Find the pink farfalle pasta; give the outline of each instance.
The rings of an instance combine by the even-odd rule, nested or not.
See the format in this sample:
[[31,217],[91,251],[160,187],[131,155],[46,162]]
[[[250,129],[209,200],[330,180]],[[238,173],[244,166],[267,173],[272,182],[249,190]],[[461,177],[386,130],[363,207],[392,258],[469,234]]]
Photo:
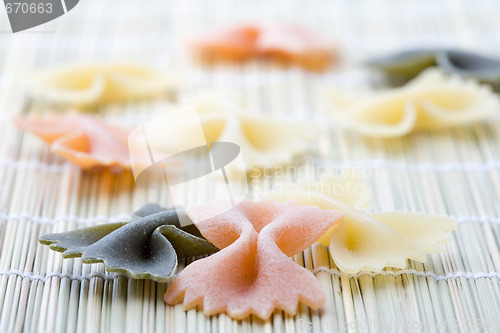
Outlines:
[[336,211],[320,209],[314,206],[300,206],[294,202],[276,203],[269,200],[254,202],[245,200],[232,209],[228,203],[219,202],[206,205],[194,205],[188,209],[188,214],[203,235],[221,250],[210,257],[195,261],[184,269],[165,294],[165,301],[169,304],[175,304],[183,300],[184,308],[188,310],[202,303],[205,314],[210,315],[225,312],[234,319],[241,319],[253,313],[264,319],[269,317],[275,308],[281,309],[290,314],[295,314],[299,300],[314,309],[321,307],[325,299],[319,283],[311,272],[297,264],[289,258],[311,245],[330,228],[342,219],[342,214]]
[[320,72],[328,69],[335,61],[336,46],[331,39],[295,24],[277,23],[261,23],[259,24],[244,24],[208,31],[192,38],[190,42],[192,50],[202,59],[210,62],[225,61],[243,61],[255,58],[261,58],[272,59],[284,64],[303,67],[308,70]]
[[46,118],[32,117],[31,118],[19,117],[14,118],[14,121],[18,127],[25,131],[35,134],[49,144],[52,151],[85,169],[101,166],[125,169],[129,169],[130,165],[128,149],[127,145],[129,130],[124,129],[106,124],[98,116],[79,114],[68,114],[63,116],[51,116]]

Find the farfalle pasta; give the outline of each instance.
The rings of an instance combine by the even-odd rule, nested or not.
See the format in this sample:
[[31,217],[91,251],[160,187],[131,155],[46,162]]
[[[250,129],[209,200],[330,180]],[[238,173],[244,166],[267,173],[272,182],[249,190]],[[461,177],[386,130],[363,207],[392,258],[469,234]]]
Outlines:
[[[335,177],[324,177],[319,185],[313,182],[305,182],[287,187],[287,191],[282,193],[273,193],[270,197],[277,201],[283,201],[294,200],[303,205],[316,205],[323,209],[336,210],[344,213],[344,219],[326,232],[318,241],[329,248],[333,260],[341,271],[354,274],[363,271],[380,271],[385,267],[406,268],[407,259],[425,262],[427,253],[439,253],[441,249],[440,245],[450,240],[449,233],[457,228],[457,222],[450,218],[416,213],[400,212],[390,212],[371,214],[352,206],[359,206],[354,198],[357,196],[348,191],[332,191],[337,187],[339,179]],[[358,203],[366,203],[366,194],[360,194]]]
[[204,205],[194,205],[186,211],[205,238],[222,250],[211,256],[195,261],[184,269],[165,294],[165,301],[169,304],[175,304],[183,300],[184,309],[191,309],[199,304],[203,304],[203,311],[208,315],[225,312],[234,319],[241,319],[253,313],[266,320],[275,309],[281,309],[290,314],[295,314],[299,300],[314,309],[321,307],[325,300],[325,296],[317,280],[311,272],[292,261],[290,257],[311,245],[327,230],[340,221],[342,214],[336,211],[324,210],[311,206],[300,206],[293,202],[289,202],[278,204],[269,200],[255,202],[245,200],[232,209],[229,203],[220,202]]
[[[243,103],[232,94],[217,91],[198,94],[185,100],[184,103],[194,103],[197,108],[203,131],[207,142],[231,142],[239,145],[247,168],[271,165],[287,164],[296,156],[306,151],[308,142],[312,139],[312,135],[317,128],[310,124],[281,118],[250,114]],[[165,146],[166,151],[168,151],[168,143],[163,140],[164,135],[161,130],[149,136],[150,146],[159,147]],[[186,128],[179,128],[179,131],[186,131]],[[187,146],[191,145],[187,142],[183,142]]]
[[335,46],[333,42],[325,37],[303,28],[295,25],[282,23],[269,23],[265,24],[252,24],[240,25],[206,32],[194,37],[190,41],[191,48],[204,61],[240,61],[255,58],[270,58],[288,64],[300,66],[313,71],[322,71],[328,68],[335,60]]
[[473,81],[463,79],[453,76],[448,76],[435,69],[429,69],[403,87],[364,96],[352,97],[348,103],[344,97],[339,105],[337,96],[330,94],[330,106],[337,111],[338,120],[344,121],[347,126],[356,129],[361,135],[384,137],[399,137],[416,130],[431,129],[470,124],[484,119],[500,111],[500,104],[498,98],[488,86],[483,86]]
[[407,80],[412,78],[417,75],[426,68],[434,66],[438,67],[445,72],[459,75],[464,77],[476,79],[483,82],[495,85],[500,82],[500,60],[482,55],[474,52],[470,52],[462,50],[442,48],[419,48],[415,49],[410,49],[377,58],[372,59],[366,62],[369,66],[374,67],[382,71],[391,78]]
[[302,127],[300,123],[295,122],[284,119],[266,117],[259,115],[248,115],[241,113],[215,113],[202,116],[202,126],[208,142],[221,141],[232,142],[239,145],[245,161],[249,167],[256,166],[260,167],[268,165],[285,164],[289,163],[293,157],[305,151],[307,147],[306,142],[310,137],[310,133],[307,129],[307,126]]
[[61,116],[53,115],[45,118],[35,117],[15,117],[14,121],[18,127],[25,131],[35,134],[49,144],[52,152],[63,157],[85,169],[88,169],[101,166],[124,169],[129,169],[130,165],[129,154],[127,144],[129,130],[105,124],[98,116],[72,113]]
[[100,103],[121,102],[156,97],[163,94],[167,94],[177,83],[178,79],[174,76],[170,77],[143,66],[130,63],[95,63],[97,64],[65,66],[46,70],[35,77],[30,84],[31,91],[35,97],[56,103],[71,105],[86,106]]
[[109,223],[66,232],[45,235],[39,238],[40,244],[49,245],[52,250],[62,252],[64,258],[82,257],[83,263],[91,263],[104,262],[107,271],[121,273],[136,279],[149,278],[161,282],[169,282],[176,272],[179,258],[197,257],[215,252],[219,250],[204,239],[194,225],[180,226],[177,212],[173,209],[167,210],[155,204],[147,204],[133,214],[133,220],[125,223]]

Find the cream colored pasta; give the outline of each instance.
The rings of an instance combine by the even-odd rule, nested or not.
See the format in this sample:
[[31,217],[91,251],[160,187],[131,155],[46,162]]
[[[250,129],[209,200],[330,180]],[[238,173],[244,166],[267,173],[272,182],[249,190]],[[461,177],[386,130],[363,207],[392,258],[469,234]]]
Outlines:
[[366,195],[358,195],[359,200],[355,200],[356,195],[350,194],[348,190],[344,191],[331,191],[331,185],[338,180],[334,178],[324,178],[319,186],[314,189],[310,183],[304,182],[280,194],[274,194],[269,197],[279,201],[294,200],[303,205],[316,205],[323,209],[338,210],[344,214],[345,219],[322,236],[318,242],[329,247],[332,258],[341,271],[354,274],[360,271],[379,271],[386,267],[405,268],[407,259],[425,262],[427,253],[438,253],[441,249],[440,245],[448,241],[451,236],[447,233],[457,228],[457,224],[454,220],[444,217],[404,212],[393,212],[370,214],[354,207],[357,203],[366,201]]
[[[281,118],[250,114],[243,104],[232,94],[226,94],[219,92],[212,92],[207,94],[201,94],[184,101],[187,105],[191,100],[196,105],[205,137],[207,142],[231,142],[239,145],[247,168],[289,163],[294,156],[305,151],[307,147],[307,141],[311,136],[313,126]],[[162,131],[160,129],[157,136],[149,138],[151,144],[158,147],[166,146],[170,144],[163,141]],[[181,132],[190,131],[185,128],[177,128]],[[198,127],[193,123],[193,130]],[[191,143],[184,142],[188,147]]]
[[177,84],[178,79],[158,73],[151,69],[136,64],[126,63],[98,63],[98,64],[66,66],[47,70],[39,74],[31,83],[30,87],[35,97],[57,103],[75,105],[90,105],[98,103],[120,102],[154,97],[166,93]]
[[[364,96],[343,97],[331,94],[329,97],[331,106],[342,111],[340,119],[344,120],[346,125],[353,128],[363,135],[385,137],[397,137],[405,135],[415,130],[440,128],[449,126],[470,124],[482,120],[495,113],[500,111],[500,104],[498,98],[491,90],[489,86],[480,85],[473,81],[446,75],[436,69],[429,69],[403,87]],[[337,120],[340,113],[336,112]]]

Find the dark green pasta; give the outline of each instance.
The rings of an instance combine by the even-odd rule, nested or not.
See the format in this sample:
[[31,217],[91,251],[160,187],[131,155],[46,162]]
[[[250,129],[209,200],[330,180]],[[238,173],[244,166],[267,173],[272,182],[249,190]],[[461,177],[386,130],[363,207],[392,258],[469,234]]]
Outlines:
[[130,222],[105,224],[61,233],[57,233],[41,236],[39,240],[41,244],[49,245],[51,249],[63,253],[64,258],[82,257],[84,263],[104,262],[107,271],[121,273],[136,279],[149,278],[161,282],[169,281],[175,274],[179,258],[196,257],[216,252],[218,249],[202,237],[199,232],[193,224],[184,227],[180,226],[178,215],[174,209],[165,210],[156,204],[147,204],[134,213],[134,219]]
[[500,83],[500,60],[483,56],[479,54],[459,50],[447,49],[424,49],[413,49],[373,59],[366,62],[369,66],[377,68],[384,72],[392,78],[404,82],[409,80],[416,76],[426,68],[434,66],[438,67],[445,72],[475,79],[485,83],[496,85]]

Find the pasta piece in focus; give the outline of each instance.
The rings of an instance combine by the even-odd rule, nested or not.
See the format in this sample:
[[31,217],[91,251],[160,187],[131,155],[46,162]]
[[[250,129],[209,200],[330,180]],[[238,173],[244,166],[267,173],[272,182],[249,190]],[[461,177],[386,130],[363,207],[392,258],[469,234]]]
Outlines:
[[303,250],[315,242],[321,234],[340,221],[342,214],[335,211],[324,210],[311,206],[300,206],[293,202],[289,202],[278,204],[269,200],[254,202],[246,200],[231,209],[230,203],[218,202],[205,205],[194,205],[188,208],[188,214],[203,235],[221,250],[212,256],[194,262],[184,269],[166,292],[165,301],[172,305],[182,301],[185,309],[191,309],[202,303],[204,314],[209,315],[225,312],[234,319],[243,319],[252,313],[266,320],[275,309],[281,309],[291,315],[295,314],[299,300],[314,309],[321,307],[325,300],[325,296],[318,281],[310,271],[288,258]]
[[[342,272],[353,274],[363,271],[380,271],[385,267],[405,268],[407,259],[426,262],[426,253],[440,253],[441,245],[451,240],[449,233],[457,228],[457,223],[451,218],[416,213],[400,212],[393,212],[370,214],[358,209],[342,200],[346,197],[344,193],[339,194],[331,189],[336,182],[336,178],[324,177],[319,186],[313,187],[310,183],[304,182],[287,188],[287,192],[277,193],[268,196],[278,202],[294,200],[303,205],[316,205],[323,209],[341,211],[344,215],[343,221],[333,227],[317,241],[322,244],[329,247],[332,259]],[[359,195],[358,202],[365,202],[364,195]],[[350,197],[351,202],[356,202],[355,195]]]
[[399,137],[410,133],[416,130],[435,129],[450,126],[465,125],[480,121],[500,111],[500,102],[489,86],[481,85],[473,81],[464,79],[454,76],[448,76],[435,69],[429,69],[403,87],[355,98],[351,98],[351,102],[333,103],[340,99],[334,94],[330,100],[331,107],[342,110],[339,117],[339,112],[335,113],[336,119],[344,122],[347,126],[356,130],[362,135],[384,137]]
[[[178,214],[175,209],[165,209],[156,204],[146,204],[133,214],[133,218],[131,222],[110,223],[59,233],[44,235],[39,238],[40,244],[49,245],[52,250],[62,252],[64,258],[72,258],[81,257],[84,263],[92,263],[103,262],[107,271],[124,274],[132,278],[139,279],[149,278],[159,282],[166,282],[172,279],[176,271],[179,259],[201,256],[216,252],[218,249],[204,239],[194,225],[181,226]],[[178,213],[185,215],[184,211]]]
[[67,66],[46,70],[38,75],[31,83],[30,87],[34,96],[54,103],[83,106],[93,105],[99,103],[123,102],[141,99],[152,98],[166,94],[176,86],[178,79],[174,77],[169,77],[146,67],[129,63],[98,63],[96,64]]

